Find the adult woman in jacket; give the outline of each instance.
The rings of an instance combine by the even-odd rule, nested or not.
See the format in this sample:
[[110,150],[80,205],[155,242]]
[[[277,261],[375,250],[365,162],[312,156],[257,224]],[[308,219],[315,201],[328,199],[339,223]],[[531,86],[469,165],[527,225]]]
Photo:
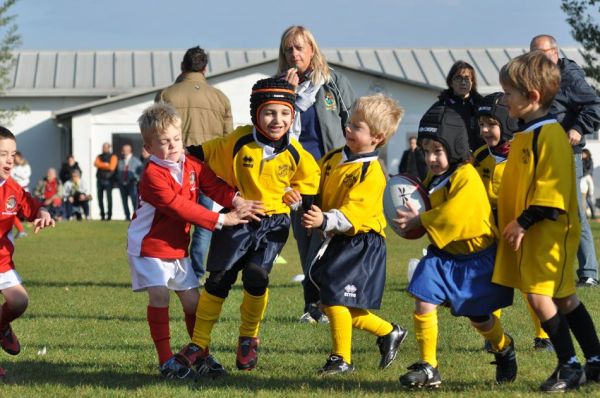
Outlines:
[[[349,116],[349,110],[356,96],[348,80],[341,74],[330,67],[310,31],[303,26],[290,26],[282,35],[279,48],[279,63],[277,75],[286,80],[295,87],[297,93],[295,119],[290,131],[293,138],[297,139],[317,160],[331,150],[343,146],[345,142],[343,130]],[[292,212],[292,226],[297,243],[304,274],[306,275],[309,267],[320,244],[318,233],[311,237],[300,223],[302,209]],[[315,303],[318,299],[318,291],[312,282],[305,278],[303,284],[304,288],[305,308],[301,321],[305,322],[326,321],[326,317],[319,311]]]

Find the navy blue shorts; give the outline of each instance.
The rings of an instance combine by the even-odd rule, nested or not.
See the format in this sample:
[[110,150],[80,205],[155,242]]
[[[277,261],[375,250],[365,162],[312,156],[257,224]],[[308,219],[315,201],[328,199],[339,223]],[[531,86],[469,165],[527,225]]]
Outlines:
[[334,236],[322,257],[314,263],[310,270],[310,278],[319,286],[321,303],[328,305],[340,305],[348,307],[368,309],[380,309],[385,284],[386,272],[386,250],[385,239],[377,233],[369,232],[353,236],[339,235]]
[[260,222],[253,221],[248,223],[230,227],[224,227],[220,230],[215,230],[212,235],[209,253],[207,260],[207,271],[212,272],[225,271],[231,269],[240,261],[246,264],[252,263],[270,272],[274,261],[284,246],[288,238],[290,225],[290,217],[286,214],[277,214],[262,218]]
[[427,255],[421,259],[416,268],[408,288],[408,292],[415,297],[425,302],[438,305],[445,305],[450,307],[453,315],[460,316],[483,316],[491,314],[495,310],[512,305],[514,289],[491,283],[496,250],[495,244],[486,249],[469,255],[452,255],[433,246],[429,246]]

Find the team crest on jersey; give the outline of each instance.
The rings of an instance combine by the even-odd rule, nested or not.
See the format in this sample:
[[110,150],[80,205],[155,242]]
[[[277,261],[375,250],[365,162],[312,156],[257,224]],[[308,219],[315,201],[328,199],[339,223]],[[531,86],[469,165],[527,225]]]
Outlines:
[[346,188],[350,188],[353,186],[354,186],[358,179],[358,177],[354,175],[350,174],[350,175],[345,176],[342,182],[342,183]]
[[280,165],[277,170],[277,173],[278,177],[283,178],[284,178],[290,174],[291,170],[290,166],[288,165]]
[[192,171],[189,176],[189,183],[191,188],[194,188],[196,183],[196,176],[195,171]]
[[335,97],[332,92],[328,91],[324,93],[326,94],[325,95],[324,100],[326,109],[329,110],[335,110],[336,108],[336,102]]
[[332,167],[331,165],[327,165],[325,169],[325,172],[324,173],[327,178],[330,174]]
[[483,173],[482,178],[486,179],[490,179],[491,175],[491,170],[488,168],[483,168],[482,173]]
[[13,195],[11,195],[7,200],[5,206],[6,211],[13,211],[16,209],[17,201],[15,196]]
[[521,159],[522,163],[527,164],[530,162],[530,158],[531,154],[529,150],[527,149],[522,149],[521,155]]
[[242,159],[242,166],[248,168],[253,168],[253,158],[248,156],[244,156]]

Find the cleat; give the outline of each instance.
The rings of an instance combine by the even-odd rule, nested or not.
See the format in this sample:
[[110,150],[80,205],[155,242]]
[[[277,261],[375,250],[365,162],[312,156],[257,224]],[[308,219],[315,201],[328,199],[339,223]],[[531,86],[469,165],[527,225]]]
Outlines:
[[236,361],[236,365],[239,370],[244,370],[249,371],[253,369],[257,366],[258,358],[258,353],[259,339],[255,337],[239,337],[237,350]]
[[538,337],[534,338],[534,342],[533,349],[538,350],[554,352],[554,347],[549,338],[541,338]]
[[400,327],[396,324],[392,324],[393,330],[386,335],[377,338],[376,343],[379,348],[381,356],[379,367],[381,369],[387,369],[395,359],[400,345],[405,339],[408,333],[406,329]]
[[566,392],[566,391],[579,389],[580,386],[586,382],[586,374],[579,363],[565,364],[559,364],[551,375],[540,387],[541,391],[553,393],[556,392]]
[[600,382],[600,362],[596,361],[592,362],[588,361],[585,365],[584,368],[586,379],[589,382]]
[[195,380],[199,377],[195,371],[179,361],[174,355],[173,357],[168,360],[160,366],[160,372],[162,376],[168,379],[183,380],[185,379],[190,380]]
[[401,376],[399,380],[402,385],[407,388],[420,388],[424,387],[429,388],[438,388],[441,384],[441,377],[438,369],[425,362],[417,362],[408,367],[409,372]]
[[518,369],[515,350],[514,340],[508,335],[506,335],[512,342],[503,350],[498,352],[496,351],[490,351],[495,357],[495,361],[490,363],[496,365],[496,383],[504,383],[513,382],[516,378]]
[[345,362],[342,357],[332,354],[331,354],[323,367],[318,370],[318,374],[323,376],[339,374],[350,373],[354,371],[354,366]]
[[8,328],[2,332],[0,332],[0,345],[4,351],[11,355],[16,355],[20,353],[20,345],[16,335],[12,330],[10,323]]
[[318,322],[311,316],[310,312],[306,312],[300,317],[299,322],[302,323],[315,324]]
[[183,348],[176,356],[178,361],[195,370],[198,376],[205,376],[213,379],[226,376],[227,372],[223,366],[218,362],[214,358],[209,352],[209,348],[203,349],[194,343],[190,343]]

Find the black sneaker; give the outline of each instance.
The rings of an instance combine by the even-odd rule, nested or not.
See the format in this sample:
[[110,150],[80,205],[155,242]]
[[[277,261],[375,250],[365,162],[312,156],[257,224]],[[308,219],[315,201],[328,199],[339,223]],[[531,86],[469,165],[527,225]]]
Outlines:
[[198,376],[214,378],[222,377],[227,375],[227,372],[223,366],[215,360],[213,356],[209,352],[209,348],[203,349],[194,343],[190,343],[183,348],[179,353],[175,355],[178,361],[186,366],[195,370]]
[[495,357],[495,361],[490,363],[496,365],[496,383],[505,383],[512,382],[516,379],[518,366],[517,364],[514,341],[510,336],[506,335],[512,342],[503,350],[499,352],[495,351],[490,351]]
[[580,277],[576,285],[578,287],[594,287],[599,285],[599,281],[591,277],[582,277],[581,279]]
[[196,380],[198,377],[197,373],[192,369],[179,362],[175,356],[174,356],[168,360],[160,366],[160,372],[162,376],[168,379],[181,379]]
[[544,392],[562,392],[577,389],[586,382],[586,374],[579,363],[574,363],[572,364],[559,364],[549,378],[541,385],[540,389]]
[[541,338],[537,337],[535,338],[534,339],[534,344],[533,346],[535,350],[547,351],[554,352],[554,347],[552,343],[549,338]]
[[345,362],[342,358],[337,355],[331,354],[328,359],[324,366],[320,369],[318,371],[319,374],[324,376],[327,375],[333,375],[338,374],[349,373],[354,371],[354,366]]
[[408,333],[406,329],[400,327],[396,324],[392,323],[393,329],[391,332],[386,335],[377,338],[376,343],[379,348],[381,356],[379,367],[381,369],[385,369],[395,360],[400,345],[405,339]]
[[401,376],[399,380],[404,387],[411,388],[420,388],[424,387],[431,388],[438,388],[441,384],[441,377],[438,369],[425,362],[417,362],[408,367],[409,372]]
[[600,362],[589,362],[589,361],[585,364],[584,369],[587,381],[596,382],[600,382]]

